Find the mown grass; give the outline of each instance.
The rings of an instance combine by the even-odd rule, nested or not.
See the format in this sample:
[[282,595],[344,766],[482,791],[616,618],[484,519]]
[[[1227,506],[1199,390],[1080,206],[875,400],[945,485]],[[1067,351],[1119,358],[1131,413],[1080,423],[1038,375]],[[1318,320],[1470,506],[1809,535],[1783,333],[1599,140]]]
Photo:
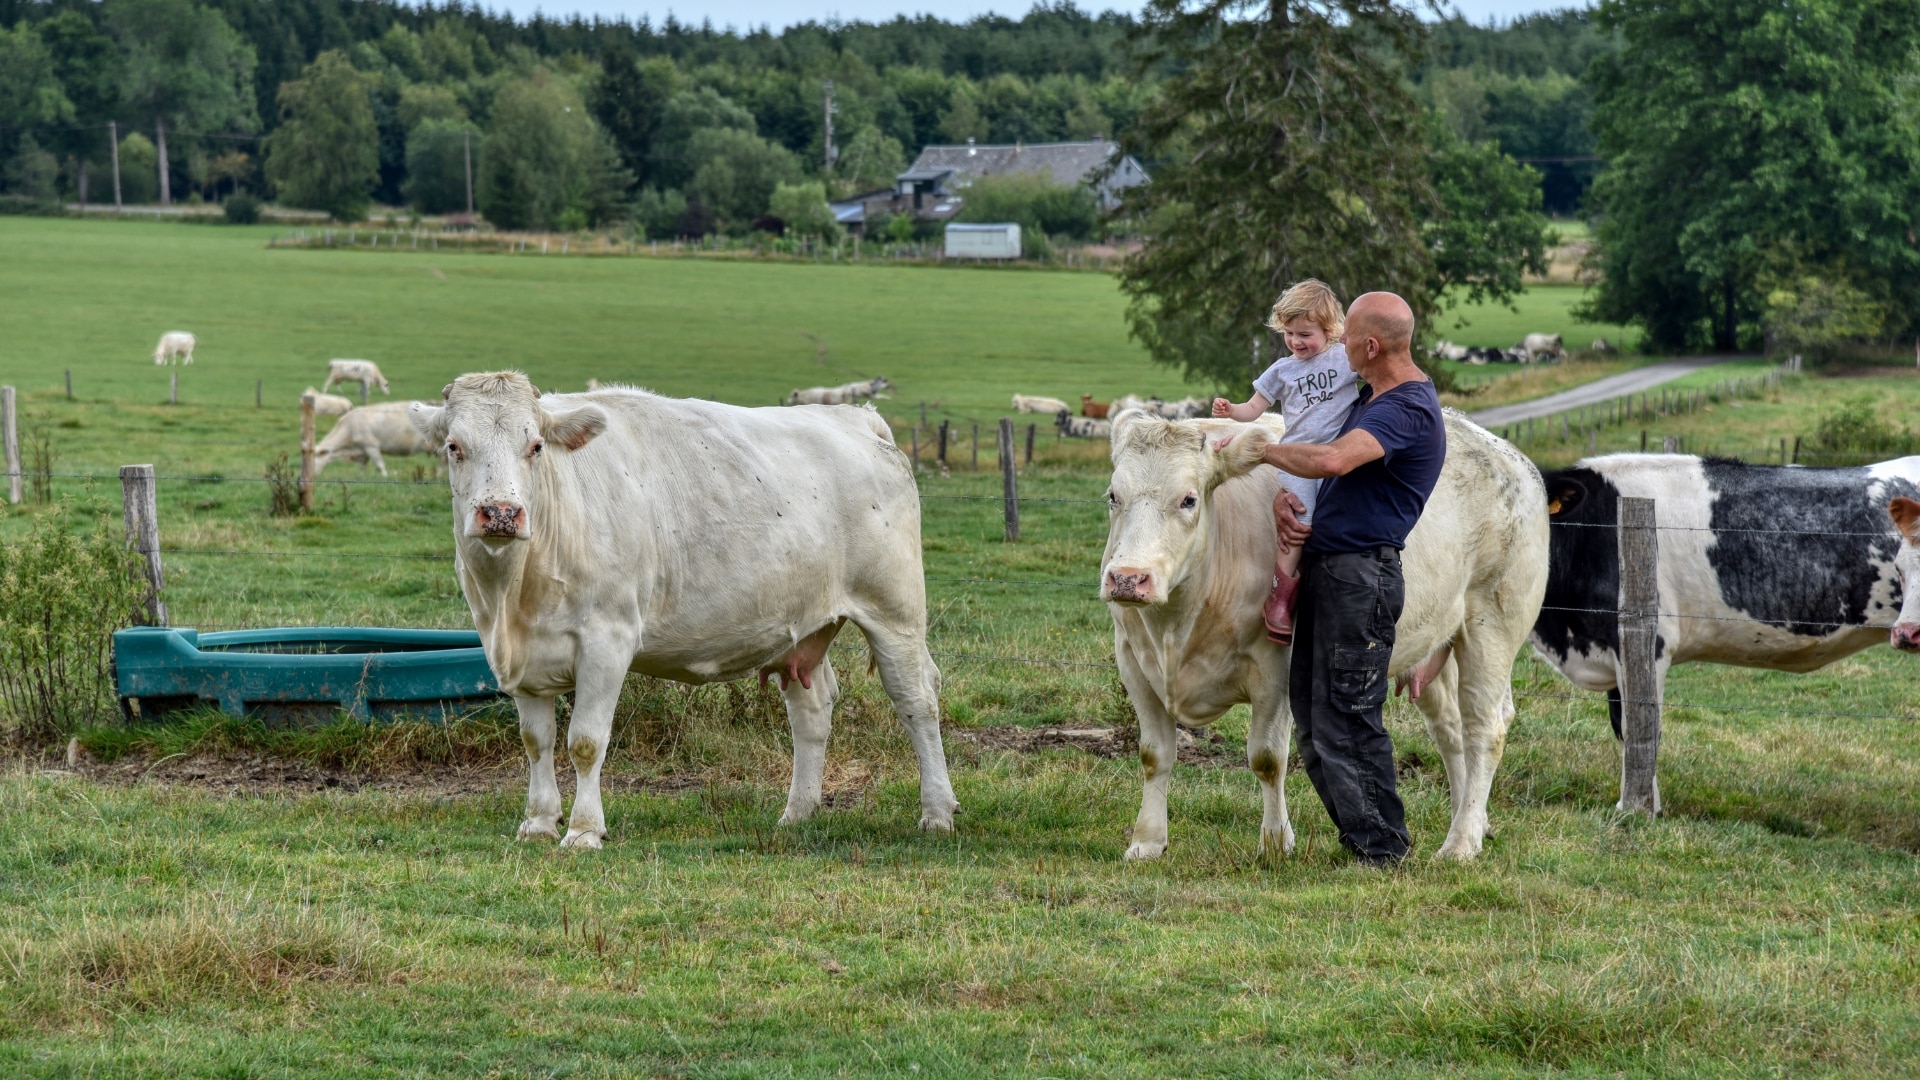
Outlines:
[[[911,756],[850,632],[837,656],[845,693],[828,757],[829,808],[805,826],[776,830],[789,753],[776,695],[750,686],[691,689],[634,679],[622,701],[608,765],[609,848],[584,858],[514,841],[523,780],[512,720],[496,709],[449,726],[340,724],[292,733],[202,713],[175,727],[94,730],[84,742],[121,765],[74,773],[34,757],[0,766],[0,1073],[25,1076],[1244,1075],[1903,1075],[1920,1049],[1920,727],[1910,659],[1880,647],[1809,677],[1684,665],[1670,679],[1660,821],[1616,815],[1618,758],[1600,698],[1576,691],[1530,655],[1516,665],[1517,716],[1493,799],[1494,838],[1475,865],[1415,861],[1387,875],[1353,867],[1298,771],[1287,779],[1301,849],[1289,860],[1258,857],[1256,783],[1244,768],[1177,767],[1170,855],[1152,866],[1120,863],[1139,793],[1136,766],[1072,751],[1001,754],[961,737],[981,723],[1127,725],[1113,686],[1110,629],[1091,587],[1105,526],[1097,503],[1026,503],[1021,544],[1002,540],[996,474],[925,474],[925,545],[961,826],[953,837],[920,836]],[[252,410],[250,376],[201,357],[207,404],[152,405],[147,314],[94,320],[83,332],[128,338],[127,397],[62,402],[46,390],[77,350],[9,304],[0,321],[27,333],[39,388],[27,400],[75,472],[101,472],[143,453],[173,476],[223,474],[224,483],[161,483],[163,544],[175,548],[302,555],[168,555],[176,623],[466,622],[445,561],[358,556],[446,554],[444,487],[327,485],[312,519],[269,520],[258,466],[288,440],[290,410]],[[256,252],[224,230],[89,225],[94,263],[33,248],[0,271],[54,295],[78,294],[74,266],[149,300],[193,291],[101,263],[124,235],[137,267],[189,262],[239,250],[210,276],[292,319],[289,342],[331,323],[426,340],[465,333],[463,313],[366,302],[410,256]],[[172,761],[261,758],[423,782],[320,792],[161,781]],[[1444,774],[1413,710],[1396,700],[1390,711],[1416,847],[1437,848],[1449,814]],[[603,344],[573,294],[520,307],[515,342],[549,341],[541,361],[584,378]],[[1104,481],[1099,447],[1043,440],[1022,491],[1038,499],[1095,500]],[[666,282],[689,323],[715,318],[767,271],[849,275],[847,268],[672,265],[718,276]],[[1077,349],[1072,321],[1051,319],[1050,275],[1019,274],[1028,292],[988,316]],[[1810,424],[1833,380],[1802,379],[1773,401],[1705,415]],[[637,274],[500,259],[499,304],[558,273]],[[60,480],[70,519],[119,513],[114,483]],[[1010,359],[965,391],[987,410],[1026,370]],[[682,342],[683,363],[743,364],[715,334]],[[478,773],[497,790],[448,795],[433,778]],[[1222,722],[1228,754],[1244,751],[1242,718]],[[894,280],[946,282],[949,271],[905,270]]]

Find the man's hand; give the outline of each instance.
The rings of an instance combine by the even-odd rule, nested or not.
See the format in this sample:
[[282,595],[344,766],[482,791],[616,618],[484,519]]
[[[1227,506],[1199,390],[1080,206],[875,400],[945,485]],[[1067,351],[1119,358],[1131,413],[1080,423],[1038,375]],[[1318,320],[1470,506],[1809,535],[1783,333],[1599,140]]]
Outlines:
[[1312,532],[1310,526],[1301,523],[1296,514],[1304,511],[1304,504],[1294,495],[1283,488],[1276,492],[1274,500],[1274,515],[1279,541],[1279,550],[1284,553],[1292,550],[1294,546],[1303,545]]
[[1212,401],[1211,416],[1217,418],[1231,418],[1233,404],[1223,397],[1217,397]]

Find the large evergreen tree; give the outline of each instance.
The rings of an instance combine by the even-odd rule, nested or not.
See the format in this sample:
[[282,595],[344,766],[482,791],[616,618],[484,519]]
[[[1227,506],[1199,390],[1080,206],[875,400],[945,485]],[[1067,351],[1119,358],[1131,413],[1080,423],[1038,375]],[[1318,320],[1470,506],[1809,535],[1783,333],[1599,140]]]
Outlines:
[[1869,295],[1897,316],[1891,329],[1913,326],[1920,294],[1920,20],[1920,0],[1603,0],[1598,15],[1601,27],[1619,32],[1624,47],[1594,64],[1597,135],[1608,166],[1592,189],[1602,281],[1592,307],[1599,319],[1641,323],[1654,347],[1736,349],[1757,344],[1770,281],[1838,280]]
[[[1160,43],[1147,62],[1176,69],[1135,130],[1136,149],[1160,163],[1151,184],[1130,190],[1128,204],[1146,234],[1145,248],[1122,271],[1131,330],[1158,361],[1182,368],[1192,378],[1229,386],[1249,378],[1270,306],[1287,285],[1308,277],[1324,279],[1344,298],[1383,288],[1403,295],[1425,325],[1456,284],[1470,297],[1507,298],[1519,289],[1519,266],[1540,260],[1543,239],[1536,181],[1529,199],[1509,158],[1468,148],[1433,146],[1434,126],[1402,82],[1423,33],[1415,15],[1389,0],[1274,0],[1257,7],[1242,0],[1212,0],[1195,7],[1176,0],[1152,0],[1144,16]],[[1495,219],[1465,222],[1465,214]]]

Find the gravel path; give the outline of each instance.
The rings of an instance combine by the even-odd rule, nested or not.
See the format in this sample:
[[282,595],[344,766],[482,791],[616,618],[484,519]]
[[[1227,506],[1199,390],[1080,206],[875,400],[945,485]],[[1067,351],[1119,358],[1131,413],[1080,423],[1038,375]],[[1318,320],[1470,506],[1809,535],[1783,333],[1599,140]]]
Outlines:
[[1661,362],[1609,377],[1541,398],[1482,410],[1469,414],[1469,418],[1483,427],[1491,428],[1555,414],[1575,408],[1602,402],[1631,393],[1643,392],[1697,371],[1731,360],[1752,358],[1740,356],[1720,355],[1685,358]]

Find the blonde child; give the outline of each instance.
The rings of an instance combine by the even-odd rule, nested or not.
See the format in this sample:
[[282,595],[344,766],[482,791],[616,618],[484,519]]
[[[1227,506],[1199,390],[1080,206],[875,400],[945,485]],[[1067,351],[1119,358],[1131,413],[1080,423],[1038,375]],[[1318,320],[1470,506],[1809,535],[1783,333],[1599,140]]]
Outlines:
[[[1248,423],[1277,403],[1281,408],[1286,429],[1281,442],[1325,443],[1334,441],[1358,397],[1358,377],[1349,365],[1344,346],[1337,341],[1344,329],[1344,310],[1330,286],[1311,278],[1289,287],[1273,306],[1267,326],[1283,335],[1287,351],[1254,381],[1252,398],[1237,404],[1216,397],[1211,415]],[[1293,604],[1299,582],[1300,549],[1282,543],[1277,559],[1274,587],[1262,611],[1269,638],[1279,645],[1290,645],[1293,627]],[[1321,481],[1281,473],[1282,488],[1275,501],[1291,493],[1306,507],[1297,516],[1303,524],[1309,524]]]

